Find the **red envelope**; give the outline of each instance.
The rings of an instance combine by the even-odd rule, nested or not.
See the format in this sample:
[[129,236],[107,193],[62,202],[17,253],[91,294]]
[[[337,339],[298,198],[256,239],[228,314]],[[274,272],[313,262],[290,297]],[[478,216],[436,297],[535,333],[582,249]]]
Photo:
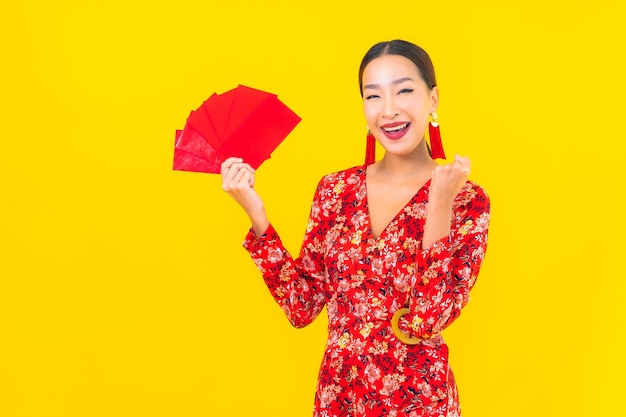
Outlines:
[[[198,172],[219,172],[220,168],[220,165],[216,163],[196,156],[181,149],[175,147],[174,152],[174,158],[173,169],[178,170]],[[182,133],[181,129],[176,131],[175,145],[178,141]]]
[[175,144],[173,169],[187,171],[218,173],[222,162],[230,156],[240,157],[256,169],[264,162],[302,119],[278,99],[277,95],[240,85],[220,95],[214,93],[196,110],[191,112],[182,131],[177,131]]

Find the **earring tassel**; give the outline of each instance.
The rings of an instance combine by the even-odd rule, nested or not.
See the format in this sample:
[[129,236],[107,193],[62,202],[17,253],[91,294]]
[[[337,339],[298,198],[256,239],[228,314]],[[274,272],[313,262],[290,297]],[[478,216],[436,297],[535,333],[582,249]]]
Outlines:
[[439,123],[429,122],[429,135],[430,139],[431,155],[432,159],[436,159],[440,158],[442,159],[446,159],[441,139],[440,131],[439,127]]
[[372,165],[375,161],[375,156],[376,140],[372,133],[368,132],[367,138],[366,149],[365,166]]

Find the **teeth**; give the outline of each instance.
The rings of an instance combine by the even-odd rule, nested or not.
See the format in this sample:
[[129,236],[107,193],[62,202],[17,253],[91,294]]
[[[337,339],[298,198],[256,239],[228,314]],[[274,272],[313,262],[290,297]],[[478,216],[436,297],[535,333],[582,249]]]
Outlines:
[[393,132],[398,131],[404,129],[408,126],[408,123],[404,123],[404,124],[396,126],[392,128],[384,128],[385,131],[389,132]]

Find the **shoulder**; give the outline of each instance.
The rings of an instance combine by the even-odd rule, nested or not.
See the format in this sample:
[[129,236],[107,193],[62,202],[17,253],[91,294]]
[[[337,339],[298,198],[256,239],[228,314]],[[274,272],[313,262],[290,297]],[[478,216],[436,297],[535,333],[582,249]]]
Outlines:
[[337,191],[340,190],[350,189],[363,183],[363,179],[365,174],[365,168],[362,166],[356,166],[349,168],[324,175],[319,182],[318,189],[333,189]]

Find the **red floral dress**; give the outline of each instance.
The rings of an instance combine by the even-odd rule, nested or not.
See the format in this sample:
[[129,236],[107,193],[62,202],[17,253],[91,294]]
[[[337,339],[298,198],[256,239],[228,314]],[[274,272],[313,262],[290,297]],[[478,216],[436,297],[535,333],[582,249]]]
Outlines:
[[[448,362],[448,349],[440,333],[456,319],[467,302],[485,254],[490,213],[489,198],[481,187],[468,180],[454,202],[453,225],[450,235],[423,249],[421,243],[428,204],[429,183],[425,184],[376,238],[370,228],[364,166],[350,169],[325,176],[317,187],[304,240],[299,257],[295,260],[285,249],[272,225],[258,240],[251,230],[244,242],[272,294],[294,327],[302,327],[311,323],[326,305],[328,316],[328,338],[317,385],[314,408],[314,417],[447,416],[460,416],[456,384]],[[394,312],[407,305],[411,312],[400,319],[399,327],[408,335],[422,340],[414,345],[404,344],[394,334],[390,322]]]

